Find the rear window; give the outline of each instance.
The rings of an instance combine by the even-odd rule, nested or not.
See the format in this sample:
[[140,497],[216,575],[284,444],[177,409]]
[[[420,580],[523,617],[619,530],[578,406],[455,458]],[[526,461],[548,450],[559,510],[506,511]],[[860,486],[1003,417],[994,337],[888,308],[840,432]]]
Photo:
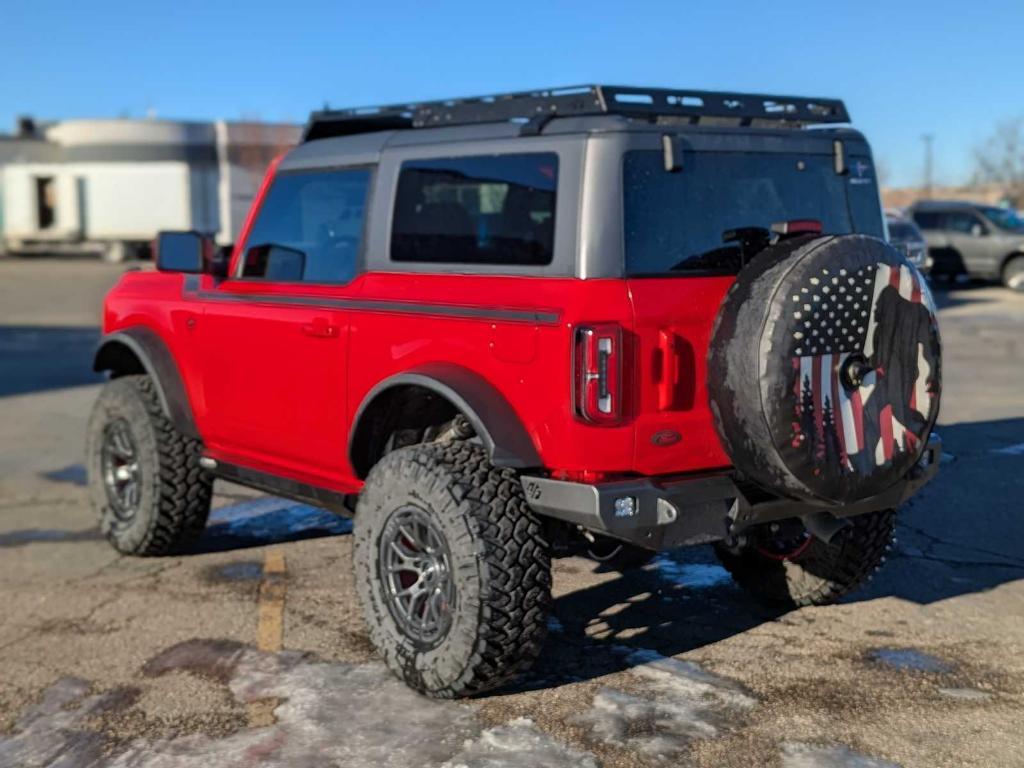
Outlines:
[[862,233],[882,238],[884,233],[877,189],[868,159],[851,157],[851,174],[842,177],[834,172],[832,155],[767,154],[732,152],[684,152],[680,171],[666,172],[661,151],[629,151],[624,158],[624,216],[626,272],[631,276],[679,273],[735,274],[752,254],[742,238],[731,242],[726,240],[729,231],[757,228],[768,230],[773,223],[809,219],[821,221],[823,232],[834,234]]
[[907,221],[890,219],[888,223],[890,238],[896,240],[917,240],[921,239],[920,233],[915,225]]
[[393,261],[414,262],[513,265],[546,265],[552,261],[553,252],[558,159],[555,153],[528,153],[406,161],[401,166],[392,228],[391,257]]
[[933,211],[914,211],[913,218],[916,224],[923,230],[935,230],[942,229],[944,225],[945,214]]

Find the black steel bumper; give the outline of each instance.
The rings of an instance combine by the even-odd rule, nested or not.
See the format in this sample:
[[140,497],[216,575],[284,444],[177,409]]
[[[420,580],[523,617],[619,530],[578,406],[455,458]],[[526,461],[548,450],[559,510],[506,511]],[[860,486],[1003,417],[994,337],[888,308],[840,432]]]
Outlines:
[[[655,550],[663,550],[725,539],[738,534],[751,525],[826,512],[839,519],[883,509],[896,507],[915,493],[937,473],[942,452],[940,439],[933,434],[920,461],[902,481],[880,494],[849,505],[830,507],[796,500],[776,498],[754,501],[740,489],[731,471],[673,478],[641,478],[590,485],[534,476],[523,476],[521,480],[528,502],[536,512],[597,533]],[[616,500],[633,499],[632,506],[628,502],[616,508]]]

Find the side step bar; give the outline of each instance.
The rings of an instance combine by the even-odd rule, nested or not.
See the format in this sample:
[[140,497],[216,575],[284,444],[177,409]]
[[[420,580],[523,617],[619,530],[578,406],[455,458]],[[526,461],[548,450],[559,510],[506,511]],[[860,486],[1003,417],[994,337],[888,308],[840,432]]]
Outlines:
[[320,507],[350,518],[354,511],[349,505],[348,494],[335,491],[266,473],[243,466],[223,462],[204,456],[199,461],[201,467],[216,477],[279,496]]

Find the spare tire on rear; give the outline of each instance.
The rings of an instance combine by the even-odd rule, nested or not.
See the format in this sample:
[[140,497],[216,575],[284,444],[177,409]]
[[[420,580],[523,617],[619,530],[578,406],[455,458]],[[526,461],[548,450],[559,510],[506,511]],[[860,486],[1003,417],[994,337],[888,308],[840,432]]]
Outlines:
[[921,456],[939,410],[941,349],[934,304],[923,277],[898,251],[876,237],[848,236],[800,236],[771,245],[746,264],[723,302],[713,332],[708,361],[708,390],[719,436],[738,471],[773,493],[818,503],[844,505],[879,494],[903,478]]

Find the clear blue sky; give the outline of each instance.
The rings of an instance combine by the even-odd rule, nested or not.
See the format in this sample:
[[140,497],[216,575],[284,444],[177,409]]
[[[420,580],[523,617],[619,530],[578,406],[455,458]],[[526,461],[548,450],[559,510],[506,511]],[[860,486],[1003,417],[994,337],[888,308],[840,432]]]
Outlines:
[[868,134],[894,185],[919,183],[923,165],[922,133],[935,133],[936,173],[939,182],[965,181],[971,170],[972,150],[999,120],[1024,114],[1024,1],[1000,0],[967,4],[936,0],[929,2],[629,2],[605,0],[549,2],[333,0],[214,2],[0,0],[3,74],[0,78],[0,130],[11,130],[15,116],[26,112],[44,118],[144,115],[149,107],[164,118],[252,118],[303,121],[310,110],[325,103],[347,106],[593,82],[839,96],[845,99],[857,126]]

